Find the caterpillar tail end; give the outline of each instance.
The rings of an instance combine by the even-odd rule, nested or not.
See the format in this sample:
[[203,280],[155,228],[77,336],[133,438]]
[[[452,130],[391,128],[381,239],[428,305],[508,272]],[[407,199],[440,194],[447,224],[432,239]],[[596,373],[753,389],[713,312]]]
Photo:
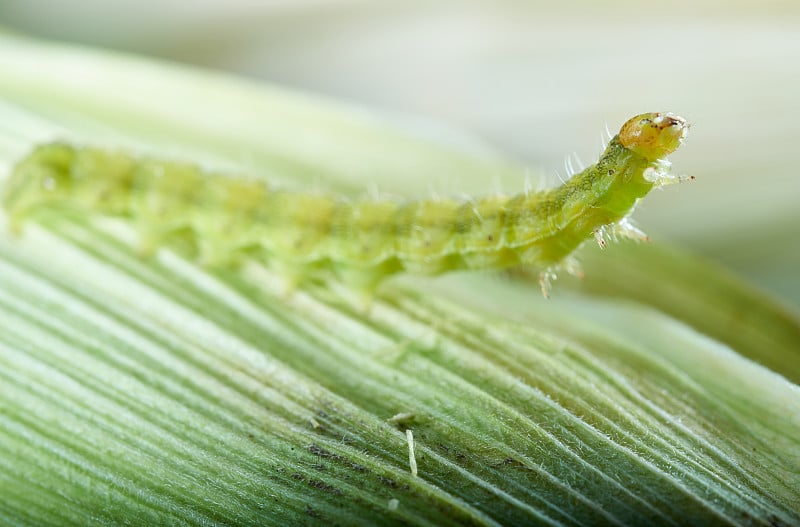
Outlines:
[[69,194],[71,186],[71,176],[70,169],[75,153],[72,147],[59,143],[53,143],[36,147],[29,155],[17,164],[0,192],[0,202],[7,213],[12,227],[38,209],[64,200]]

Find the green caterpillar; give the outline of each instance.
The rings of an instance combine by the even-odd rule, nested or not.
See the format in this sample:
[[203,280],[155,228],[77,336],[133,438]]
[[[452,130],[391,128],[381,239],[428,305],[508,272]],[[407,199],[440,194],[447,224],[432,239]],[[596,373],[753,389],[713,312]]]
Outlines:
[[539,282],[546,297],[557,271],[579,272],[572,254],[585,240],[595,237],[603,247],[607,236],[647,239],[645,235],[627,221],[638,200],[655,187],[683,179],[670,174],[666,156],[678,148],[689,130],[685,119],[668,113],[648,113],[631,118],[610,142],[598,161],[555,189],[512,196],[494,195],[469,200],[357,201],[335,195],[274,189],[260,181],[205,172],[191,164],[152,159],[138,159],[126,153],[57,143],[39,146],[16,165],[1,198],[13,228],[18,229],[24,220],[44,210],[68,209],[128,218],[140,230],[144,252],[156,249],[171,233],[189,232],[196,245],[200,262],[209,265],[233,265],[244,257],[260,258],[298,280],[330,273],[354,286],[371,291],[382,279],[399,272],[434,274],[463,269],[497,269],[530,265],[542,269]]

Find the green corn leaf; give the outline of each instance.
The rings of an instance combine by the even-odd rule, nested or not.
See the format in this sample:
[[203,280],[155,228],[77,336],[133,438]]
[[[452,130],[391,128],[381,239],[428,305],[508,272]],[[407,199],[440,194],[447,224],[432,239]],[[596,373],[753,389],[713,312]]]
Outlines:
[[[304,286],[287,296],[281,277],[253,262],[239,269],[205,270],[176,250],[163,249],[147,260],[136,255],[134,230],[123,222],[87,216],[52,217],[26,226],[21,237],[0,237],[0,523],[16,525],[318,525],[792,525],[800,523],[800,394],[797,384],[798,318],[708,264],[669,248],[614,245],[601,254],[584,253],[588,294],[557,284],[552,301],[542,300],[536,284],[525,278],[466,273],[434,279],[403,277],[383,285],[367,311],[353,292],[336,283]],[[346,192],[361,193],[376,176],[423,189],[428,174],[457,174],[467,189],[479,189],[497,177],[516,177],[522,170],[465,140],[420,132],[366,111],[225,76],[101,52],[42,43],[0,34],[0,175],[35,144],[55,139],[117,147],[257,174],[294,186],[322,185]],[[409,430],[413,432],[415,474],[409,459]]]

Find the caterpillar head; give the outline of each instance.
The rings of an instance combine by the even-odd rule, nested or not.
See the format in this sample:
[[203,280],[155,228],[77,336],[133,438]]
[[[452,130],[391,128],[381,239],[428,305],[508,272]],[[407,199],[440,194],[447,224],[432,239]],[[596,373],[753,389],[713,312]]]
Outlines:
[[59,143],[52,143],[38,148],[15,167],[12,174],[4,187],[2,197],[2,204],[11,217],[23,217],[35,209],[48,204],[62,201],[69,196],[71,184],[70,169],[75,153],[74,147]]
[[619,134],[619,140],[622,146],[645,158],[651,162],[662,158],[677,150],[688,133],[689,125],[682,117],[669,113],[654,113],[642,114],[632,118],[623,125]]

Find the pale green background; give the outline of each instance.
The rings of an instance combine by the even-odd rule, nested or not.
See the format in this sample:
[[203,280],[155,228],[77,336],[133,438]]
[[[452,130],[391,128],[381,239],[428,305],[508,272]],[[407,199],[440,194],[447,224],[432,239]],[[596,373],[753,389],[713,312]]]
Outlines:
[[[596,157],[605,123],[612,131],[631,114],[664,109],[685,115],[694,125],[688,143],[673,159],[677,171],[695,175],[698,181],[649,196],[635,216],[639,223],[656,241],[669,240],[726,265],[795,306],[800,306],[800,172],[797,168],[800,133],[800,2],[736,2],[718,1],[638,2],[406,1],[402,2],[209,0],[199,1],[84,1],[1,0],[0,24],[39,36],[137,52],[230,71],[382,108],[403,122],[426,127],[427,133],[443,134],[445,129],[464,131],[530,167],[534,182],[564,176],[563,159],[573,152],[588,163]],[[463,182],[457,174],[430,174],[432,189],[455,194],[496,188],[498,182]],[[382,189],[406,190],[407,182],[386,181],[375,175]],[[522,181],[502,181],[501,186],[510,193],[523,187]]]

